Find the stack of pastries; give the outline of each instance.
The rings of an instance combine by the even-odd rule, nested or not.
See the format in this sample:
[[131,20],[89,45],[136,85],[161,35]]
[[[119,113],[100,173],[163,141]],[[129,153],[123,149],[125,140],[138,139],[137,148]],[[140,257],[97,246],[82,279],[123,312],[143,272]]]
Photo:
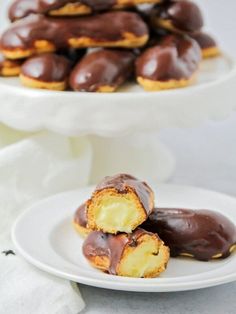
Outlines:
[[85,92],[113,92],[129,80],[137,81],[145,90],[154,91],[188,86],[195,80],[201,59],[217,56],[220,52],[214,39],[202,31],[203,25],[203,18],[199,7],[191,1],[182,0],[38,0],[14,0],[9,9],[9,18],[12,23],[1,35],[0,46],[0,76],[19,76],[21,83],[28,87],[55,90],[71,90]]
[[82,249],[85,257],[94,267],[110,274],[129,277],[148,278],[156,277],[165,271],[170,257],[183,256],[191,257],[203,261],[228,257],[236,247],[236,227],[228,218],[216,212],[208,210],[197,210],[170,208],[155,208],[154,199],[154,192],[148,184],[128,174],[120,174],[104,178],[97,186],[90,199],[80,206],[75,213],[73,223],[76,230],[85,238]]

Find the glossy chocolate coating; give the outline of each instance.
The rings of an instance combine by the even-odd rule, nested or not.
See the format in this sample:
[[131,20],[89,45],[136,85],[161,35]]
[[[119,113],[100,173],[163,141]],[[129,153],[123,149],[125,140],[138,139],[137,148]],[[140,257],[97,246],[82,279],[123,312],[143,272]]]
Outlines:
[[171,255],[174,257],[186,253],[191,255],[198,260],[207,261],[216,255],[222,254],[221,258],[226,258],[230,253],[230,249],[236,242],[236,227],[230,220],[221,214],[210,210],[193,210],[185,209],[163,208],[156,208],[145,223],[141,227],[151,232],[157,232],[160,237],[170,249]]
[[83,253],[85,257],[89,260],[94,257],[98,256],[102,257],[103,255],[109,259],[110,263],[108,271],[111,274],[115,275],[117,274],[116,270],[119,263],[122,257],[125,248],[128,246],[134,247],[137,246],[137,241],[139,237],[145,234],[152,234],[138,227],[134,232],[130,234],[122,233],[118,234],[118,235],[106,234],[100,231],[95,231],[91,232],[85,240],[83,246]]
[[45,54],[30,58],[22,64],[21,73],[25,76],[37,80],[45,82],[61,82],[66,80],[69,74],[70,68],[70,61],[63,57],[53,54]]
[[188,37],[184,37],[175,35],[169,35],[162,40],[159,44],[144,51],[142,55],[136,59],[136,76],[144,78],[155,81],[167,81],[172,79],[176,80],[185,79],[190,79],[195,72],[198,68],[201,57],[201,51],[199,46],[196,41]]
[[87,226],[87,210],[86,203],[85,203],[78,207],[78,208],[75,213],[74,218],[74,222],[80,226],[86,228]]
[[181,0],[177,1],[172,1],[164,2],[163,4],[157,5],[153,11],[152,16],[153,21],[155,26],[155,20],[157,20],[157,24],[159,19],[164,20],[169,20],[175,28],[181,31],[186,32],[198,32],[202,28],[203,24],[203,19],[202,14],[199,8],[196,4],[191,1]]
[[102,86],[106,86],[117,87],[121,85],[124,81],[130,77],[133,71],[134,59],[134,55],[131,51],[117,50],[107,50],[102,50],[96,51],[85,56],[76,66],[72,72],[70,78],[70,84],[71,88],[78,91],[95,92]]
[[80,2],[86,5],[91,8],[91,10],[96,12],[97,11],[107,10],[111,9],[114,5],[116,5],[118,1],[116,0],[80,0]]
[[202,33],[198,33],[190,36],[194,39],[195,39],[201,48],[201,49],[205,49],[215,47],[217,47],[217,44],[213,37],[208,34],[201,32]]
[[87,6],[93,12],[97,12],[111,9],[120,2],[116,0],[17,0],[12,3],[9,9],[9,13],[8,14],[11,21],[14,21],[25,17],[32,13],[37,14],[46,14],[50,13],[50,11],[62,8],[66,5],[72,3],[80,3]]
[[89,38],[101,44],[113,41],[118,41],[123,40],[124,33],[130,33],[138,37],[148,35],[148,30],[146,25],[136,13],[120,11],[121,12],[109,12],[97,15],[77,18],[54,18],[41,15],[31,15],[23,19],[12,24],[3,34],[1,40],[1,48],[11,50],[33,48],[34,44],[37,40],[46,40],[53,44],[57,49],[62,48],[70,47],[69,40],[72,39],[84,37]]
[[38,14],[47,14],[49,11],[61,8],[62,7],[69,3],[74,3],[79,1],[77,0],[15,0],[11,5],[8,12],[9,19],[12,21],[28,16],[28,15],[33,13]]
[[119,175],[109,176],[105,177],[97,186],[95,192],[100,191],[106,189],[114,189],[119,192],[117,193],[125,194],[129,192],[129,189],[132,189],[138,197],[142,205],[145,210],[147,215],[148,215],[152,212],[153,208],[151,206],[153,198],[153,192],[149,185],[145,182],[141,181],[134,177],[130,175],[126,174],[117,174]]

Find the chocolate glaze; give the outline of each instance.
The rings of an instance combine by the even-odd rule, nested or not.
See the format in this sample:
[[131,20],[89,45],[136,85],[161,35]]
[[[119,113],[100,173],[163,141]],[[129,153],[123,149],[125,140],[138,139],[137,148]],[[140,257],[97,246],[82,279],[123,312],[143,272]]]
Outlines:
[[106,189],[114,189],[120,193],[125,194],[129,192],[129,189],[131,189],[135,192],[139,199],[142,205],[145,210],[147,215],[151,213],[153,209],[152,204],[153,206],[153,192],[149,185],[145,182],[141,181],[134,177],[128,174],[117,174],[119,175],[109,176],[106,177],[98,184],[94,193],[96,194],[96,192]]
[[142,228],[151,232],[157,232],[160,237],[164,242],[170,248],[171,256],[175,257],[183,253],[187,253],[193,255],[193,257],[199,260],[206,261],[210,260],[214,255],[221,254],[223,259],[230,255],[230,249],[236,242],[236,226],[227,218],[219,213],[208,210],[193,210],[185,209],[163,208],[155,208],[153,212],[142,226]]
[[[49,14],[53,10],[59,9],[70,3],[80,3],[87,6],[93,12],[97,12],[112,9],[115,5],[119,4],[119,0],[15,0],[10,7],[8,15],[10,20],[13,21],[23,18],[31,14]],[[130,0],[130,5],[134,5],[134,1]]]
[[58,9],[64,6],[69,3],[74,3],[79,1],[77,0],[15,0],[11,5],[8,12],[9,19],[12,21],[28,16],[28,15],[33,13],[40,14],[46,14],[52,10]]
[[131,51],[117,50],[110,50],[107,49],[103,50],[96,51],[85,56],[76,66],[72,72],[70,78],[70,84],[71,88],[78,91],[95,92],[102,86],[106,85],[116,87],[120,86],[124,81],[130,77],[133,71],[134,59],[134,55]]
[[194,73],[198,68],[201,57],[201,51],[199,46],[196,41],[190,38],[174,35],[169,35],[162,40],[159,44],[144,51],[142,55],[136,59],[136,73],[137,77],[141,77],[156,81],[167,81],[173,79],[179,80],[180,79],[189,79]]
[[217,47],[217,44],[213,37],[208,34],[201,32],[190,36],[194,39],[195,39],[201,48],[201,49],[205,49],[213,47]]
[[74,222],[80,226],[86,228],[87,226],[87,210],[86,203],[85,203],[78,207],[78,208],[75,213],[74,218]]
[[110,274],[117,275],[117,267],[122,257],[122,255],[126,247],[129,246],[133,247],[137,246],[137,242],[140,237],[145,234],[152,235],[152,233],[146,231],[138,227],[134,232],[130,234],[122,233],[118,234],[118,235],[106,234],[100,231],[95,231],[91,232],[85,240],[83,246],[83,253],[85,257],[89,260],[97,256],[104,256],[108,258],[110,262],[109,269],[107,270]]
[[116,0],[80,0],[80,2],[86,5],[91,8],[92,11],[98,11],[107,10],[111,9],[114,5],[116,5],[118,1]]
[[12,24],[3,34],[1,40],[1,48],[11,50],[33,48],[36,40],[46,40],[55,45],[56,49],[69,47],[69,39],[74,38],[88,37],[102,44],[105,42],[116,41],[122,40],[124,33],[130,33],[138,37],[148,35],[148,29],[146,25],[140,17],[136,13],[120,11],[118,12],[109,12],[93,16],[74,18],[54,18],[41,15],[31,15],[23,19]]
[[67,59],[62,56],[59,56],[55,54],[45,54],[30,58],[22,64],[21,73],[25,76],[37,80],[45,82],[58,82],[65,81],[69,75],[70,67],[70,63]]
[[172,25],[177,29],[184,32],[198,32],[202,28],[203,24],[203,19],[201,11],[197,5],[191,1],[181,0],[177,1],[168,1],[161,4],[155,6],[155,8],[152,13],[152,17],[154,28],[159,19],[163,20],[167,20],[171,21]]

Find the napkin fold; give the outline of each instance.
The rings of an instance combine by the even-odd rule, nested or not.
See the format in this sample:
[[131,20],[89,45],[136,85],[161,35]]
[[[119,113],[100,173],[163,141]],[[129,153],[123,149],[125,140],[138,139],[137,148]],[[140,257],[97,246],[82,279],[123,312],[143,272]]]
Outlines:
[[68,281],[54,277],[38,270],[24,261],[21,257],[8,250],[14,250],[10,237],[10,230],[13,223],[22,210],[40,198],[56,193],[87,185],[90,174],[92,155],[91,143],[85,137],[73,139],[46,132],[29,136],[23,133],[16,132],[0,125],[0,250],[0,313],[15,314],[77,314],[85,307],[77,286]]

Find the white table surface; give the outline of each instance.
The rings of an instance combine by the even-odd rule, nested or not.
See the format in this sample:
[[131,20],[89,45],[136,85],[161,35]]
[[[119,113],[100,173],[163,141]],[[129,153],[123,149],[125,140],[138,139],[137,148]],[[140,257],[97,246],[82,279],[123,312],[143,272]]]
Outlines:
[[[180,129],[166,130],[161,132],[160,137],[172,150],[177,158],[177,165],[176,170],[171,182],[176,183],[194,185],[227,193],[236,196],[236,113],[224,121],[218,122],[210,122],[200,127],[192,129]],[[93,288],[88,286],[80,285],[81,292],[87,305],[86,309],[82,313],[94,314],[101,313],[111,313],[129,314],[134,313],[141,314],[145,313],[170,314],[232,314],[236,313],[236,282],[216,287],[187,292],[169,293],[132,293]],[[229,51],[236,53],[236,21],[235,17],[236,5],[235,0],[222,0],[212,1],[198,0],[197,2],[203,7],[207,21],[208,28],[212,33],[217,35],[221,44]]]
[[87,305],[86,309],[81,312],[81,314],[113,313],[122,314],[129,314],[133,313],[138,314],[150,313],[155,314],[214,314],[234,314],[236,307],[235,301],[236,283],[225,285],[208,289],[197,290],[193,292],[163,293],[135,293],[115,291],[93,288],[81,285],[80,290]]

